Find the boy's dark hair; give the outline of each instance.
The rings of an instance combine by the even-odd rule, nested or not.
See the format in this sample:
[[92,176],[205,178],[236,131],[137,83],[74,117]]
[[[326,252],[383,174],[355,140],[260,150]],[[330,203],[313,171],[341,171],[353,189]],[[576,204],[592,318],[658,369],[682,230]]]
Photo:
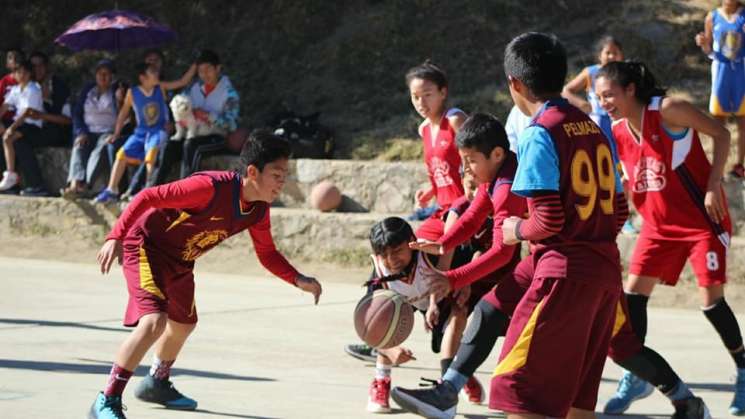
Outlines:
[[428,59],[425,62],[408,70],[405,76],[407,86],[415,79],[420,79],[429,81],[437,85],[438,88],[441,89],[448,86],[447,74],[441,68],[434,64]]
[[407,243],[415,237],[411,226],[403,219],[399,217],[388,217],[374,224],[370,231],[369,239],[374,254],[382,254],[386,248],[398,246],[403,243]]
[[660,87],[651,71],[642,62],[625,61],[621,62],[610,62],[603,66],[598,73],[597,77],[604,77],[624,88],[628,87],[632,82],[635,86],[635,96],[638,101],[644,105],[649,104],[652,97],[666,95],[666,89]]
[[455,140],[458,148],[465,148],[474,149],[483,154],[487,159],[496,147],[501,147],[505,152],[509,150],[509,143],[505,129],[499,120],[492,115],[483,113],[475,113],[468,117],[457,133]]
[[28,56],[29,60],[33,59],[34,58],[40,58],[45,65],[48,65],[49,61],[49,59],[48,55],[40,51],[34,51]]
[[216,66],[220,65],[220,59],[218,55],[215,51],[209,49],[205,49],[201,51],[196,60],[197,65],[206,63],[211,65]]
[[611,44],[615,45],[623,53],[623,47],[621,43],[618,39],[611,35],[605,35],[595,43],[595,55],[598,56],[602,51],[605,46]]
[[146,75],[146,73],[150,70],[152,70],[157,73],[157,72],[153,66],[147,63],[143,62],[139,62],[135,64],[135,69],[136,77],[138,80],[140,76]]
[[163,60],[164,62],[164,56],[163,51],[157,48],[150,48],[146,50],[145,51],[142,57],[146,57],[149,55],[154,54],[158,55],[162,62]]
[[256,167],[259,171],[263,170],[266,164],[282,159],[289,159],[291,153],[291,149],[288,141],[266,129],[258,129],[251,132],[240,153],[240,161],[238,169],[241,175],[245,175],[248,166],[252,165]]
[[22,49],[15,47],[11,47],[13,48],[9,48],[6,52],[6,56],[13,56],[15,61],[15,62],[19,63],[25,60],[25,55]]
[[563,88],[567,72],[567,61],[566,50],[556,36],[537,32],[528,32],[514,38],[506,47],[504,58],[504,67],[506,75],[518,79],[529,89],[531,93],[539,99],[546,99],[559,95]]
[[16,67],[15,71],[24,70],[29,73],[33,75],[33,67],[30,60],[26,59],[17,63],[17,67]]

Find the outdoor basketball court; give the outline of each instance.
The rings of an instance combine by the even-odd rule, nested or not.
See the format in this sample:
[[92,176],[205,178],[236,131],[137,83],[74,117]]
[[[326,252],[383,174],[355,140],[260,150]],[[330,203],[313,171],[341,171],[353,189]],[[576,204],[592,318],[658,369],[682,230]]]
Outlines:
[[[197,274],[197,302],[200,323],[174,368],[174,382],[179,390],[199,401],[198,412],[169,411],[137,401],[131,394],[140,377],[135,377],[127,388],[124,401],[129,418],[348,418],[375,417],[364,410],[373,367],[343,354],[343,345],[357,341],[352,322],[352,311],[363,290],[359,285],[365,278],[351,278],[346,282],[321,280],[325,289],[319,306],[312,305],[310,296],[268,276]],[[127,332],[120,324],[127,296],[120,269],[102,278],[96,266],[0,257],[0,418],[84,418],[95,396],[105,382],[114,353]],[[727,408],[731,400],[733,367],[712,327],[698,311],[651,309],[648,344],[664,355],[698,395],[703,396],[716,418],[728,417]],[[408,345],[419,359],[393,371],[393,385],[418,386],[420,376],[438,378],[440,362],[429,351],[429,342],[419,319]],[[632,407],[630,417],[669,417],[673,409],[662,395],[656,394]],[[608,361],[600,391],[599,408],[613,394],[620,369]],[[502,417],[484,407],[460,403],[460,417],[475,418]],[[479,373],[480,380],[487,385],[498,351],[494,351]],[[396,418],[415,417],[396,410]],[[742,309],[735,308],[741,322],[745,322]],[[246,265],[257,265],[254,258],[246,257]],[[145,375],[147,366],[141,366],[136,375]]]

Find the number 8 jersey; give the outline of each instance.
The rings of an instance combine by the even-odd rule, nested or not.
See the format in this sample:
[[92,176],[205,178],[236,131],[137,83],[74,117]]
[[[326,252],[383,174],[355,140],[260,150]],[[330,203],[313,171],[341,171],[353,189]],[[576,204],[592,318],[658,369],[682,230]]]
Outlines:
[[728,213],[721,224],[714,223],[706,213],[704,205],[704,197],[711,170],[711,166],[703,149],[697,132],[691,128],[679,133],[671,133],[664,127],[660,110],[663,97],[653,97],[643,113],[641,138],[636,137],[625,118],[613,124],[613,131],[624,172],[629,181],[633,204],[644,218],[643,230],[650,238],[674,240],[702,240],[714,233],[727,247],[731,225]]

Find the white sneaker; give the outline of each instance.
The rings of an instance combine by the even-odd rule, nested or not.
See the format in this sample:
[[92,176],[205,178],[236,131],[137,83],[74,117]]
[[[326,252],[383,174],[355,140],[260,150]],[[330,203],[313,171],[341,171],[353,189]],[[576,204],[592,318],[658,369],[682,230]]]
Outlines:
[[17,173],[9,171],[4,171],[2,179],[0,182],[0,191],[5,191],[15,186],[19,183],[19,177]]

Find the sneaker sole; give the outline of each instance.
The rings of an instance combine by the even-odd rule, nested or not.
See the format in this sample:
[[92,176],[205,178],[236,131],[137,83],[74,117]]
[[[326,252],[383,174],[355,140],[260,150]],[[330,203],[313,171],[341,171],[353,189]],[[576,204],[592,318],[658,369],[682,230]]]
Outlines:
[[188,406],[184,406],[170,405],[165,402],[160,401],[156,400],[151,400],[143,397],[135,393],[135,397],[139,400],[143,402],[157,404],[162,406],[170,410],[194,411],[198,407],[198,403]]
[[366,410],[371,413],[382,414],[384,414],[391,413],[391,408],[389,407],[385,407],[377,404],[369,400],[367,406]]
[[622,409],[611,411],[604,409],[603,414],[618,415],[623,414],[623,413],[630,408],[631,404],[635,401],[643,399],[650,396],[654,391],[654,387],[649,383],[646,390],[642,393],[630,399],[626,405]]
[[454,419],[456,412],[456,406],[444,411],[430,405],[424,404],[420,402],[416,399],[402,392],[398,392],[394,389],[391,393],[391,396],[397,404],[406,410],[420,415],[430,419]]
[[356,359],[368,362],[375,362],[377,361],[377,357],[367,356],[356,353],[345,348],[344,350],[346,354],[347,354]]

